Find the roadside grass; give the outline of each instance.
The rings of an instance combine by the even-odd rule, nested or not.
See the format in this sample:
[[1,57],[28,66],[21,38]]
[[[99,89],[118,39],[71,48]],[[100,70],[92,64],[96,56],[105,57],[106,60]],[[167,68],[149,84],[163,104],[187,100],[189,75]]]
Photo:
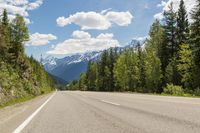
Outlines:
[[184,93],[183,95],[173,95],[162,93],[161,94],[155,93],[145,93],[135,92],[127,91],[125,92],[112,92],[115,93],[123,93],[136,94],[147,95],[160,96],[167,96],[176,97],[180,97],[193,98],[200,98],[200,96],[193,95],[188,93]]
[[29,95],[27,95],[27,96],[15,99],[12,100],[2,105],[0,105],[0,109],[4,109],[3,108],[15,105],[27,102],[28,101],[32,100],[40,96],[46,95],[51,93],[55,91],[54,89],[53,91],[49,91],[37,96]]
[[14,99],[2,105],[0,105],[0,109],[2,109],[8,106],[10,106],[18,104],[23,103],[32,99],[36,98],[38,96],[27,96],[25,97]]

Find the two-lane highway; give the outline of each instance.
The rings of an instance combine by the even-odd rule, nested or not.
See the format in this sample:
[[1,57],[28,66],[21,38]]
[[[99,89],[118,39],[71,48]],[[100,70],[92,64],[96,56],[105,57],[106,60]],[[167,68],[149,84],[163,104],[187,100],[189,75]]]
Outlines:
[[[4,117],[1,116],[7,112],[6,110],[11,110],[10,108],[0,111],[0,121],[4,118],[4,122],[0,122],[0,132],[2,131],[6,133],[12,131],[26,133],[200,133],[200,99],[196,98],[170,97],[137,94],[119,93],[88,92],[72,91],[60,91],[53,94],[43,97],[29,103],[25,103],[25,105],[21,105],[17,108],[16,115],[6,121]],[[13,112],[17,107],[12,108]],[[15,123],[11,123],[12,121],[16,121]],[[20,114],[20,109],[23,110]],[[5,129],[10,127],[10,130]],[[21,119],[18,118],[22,115]]]

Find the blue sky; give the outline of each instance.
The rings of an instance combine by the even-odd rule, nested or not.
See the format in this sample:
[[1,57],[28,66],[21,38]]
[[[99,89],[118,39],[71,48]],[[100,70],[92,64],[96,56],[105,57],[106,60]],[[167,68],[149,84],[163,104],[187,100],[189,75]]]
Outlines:
[[[145,37],[147,36],[151,25],[155,19],[155,13],[157,18],[161,18],[161,14],[169,2],[171,1],[175,2],[180,0],[163,0],[165,1],[157,0],[58,0],[3,0],[3,2],[0,1],[0,7],[6,7],[12,19],[12,15],[18,13],[23,15],[26,19],[31,36],[30,40],[25,47],[27,55],[33,55],[37,59],[39,59],[41,54],[44,56],[52,55],[58,57],[63,57],[67,55],[89,51],[106,49],[106,48],[114,46],[121,46],[126,45],[134,38]],[[191,2],[194,0],[187,0]]]

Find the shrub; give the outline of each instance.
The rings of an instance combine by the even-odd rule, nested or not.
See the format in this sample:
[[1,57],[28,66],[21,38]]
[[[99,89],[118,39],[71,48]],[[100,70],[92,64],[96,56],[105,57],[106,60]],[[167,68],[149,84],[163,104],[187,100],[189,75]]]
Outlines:
[[195,95],[196,96],[200,96],[200,88],[197,88],[194,93]]
[[177,86],[172,84],[167,84],[167,85],[164,89],[164,94],[168,94],[178,96],[183,96],[184,94],[183,88],[181,86]]

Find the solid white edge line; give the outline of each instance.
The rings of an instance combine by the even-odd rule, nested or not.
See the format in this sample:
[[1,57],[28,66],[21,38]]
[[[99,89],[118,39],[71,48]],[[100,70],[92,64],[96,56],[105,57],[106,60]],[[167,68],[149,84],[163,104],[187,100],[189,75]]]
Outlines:
[[20,133],[31,121],[40,111],[53,97],[56,93],[57,91],[49,97],[37,110],[33,113],[19,126],[12,132],[14,133]]
[[114,105],[119,106],[120,106],[120,104],[111,102],[105,100],[101,100],[102,102]]

